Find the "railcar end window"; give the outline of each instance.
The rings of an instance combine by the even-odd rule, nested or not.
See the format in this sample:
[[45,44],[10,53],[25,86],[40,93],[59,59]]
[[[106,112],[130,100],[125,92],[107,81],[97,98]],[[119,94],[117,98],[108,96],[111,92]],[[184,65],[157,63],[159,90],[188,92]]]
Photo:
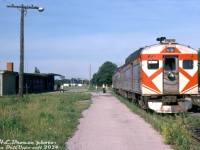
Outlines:
[[172,57],[168,57],[170,58],[165,58],[164,65],[164,69],[167,70],[176,70],[176,59]]
[[183,60],[183,69],[193,69],[193,60]]
[[146,63],[148,63],[147,66],[148,64],[148,69],[158,69],[159,67],[159,61],[157,60],[150,60]]

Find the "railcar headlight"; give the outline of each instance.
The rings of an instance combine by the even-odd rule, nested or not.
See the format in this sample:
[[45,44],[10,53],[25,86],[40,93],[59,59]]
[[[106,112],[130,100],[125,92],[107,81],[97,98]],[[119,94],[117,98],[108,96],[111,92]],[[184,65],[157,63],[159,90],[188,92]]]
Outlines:
[[175,80],[175,74],[174,73],[170,71],[168,75],[168,78],[171,80]]

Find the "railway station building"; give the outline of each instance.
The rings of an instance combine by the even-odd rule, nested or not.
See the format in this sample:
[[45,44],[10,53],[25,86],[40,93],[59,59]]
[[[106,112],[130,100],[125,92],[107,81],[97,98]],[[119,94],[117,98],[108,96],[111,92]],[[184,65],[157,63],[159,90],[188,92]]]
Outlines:
[[[24,93],[38,93],[45,92],[54,91],[54,77],[56,76],[60,76],[59,74],[49,73],[24,73],[24,77],[23,88]],[[7,70],[0,70],[0,96],[9,95],[13,95],[18,94],[19,84],[19,73],[13,71],[13,63],[7,63]]]

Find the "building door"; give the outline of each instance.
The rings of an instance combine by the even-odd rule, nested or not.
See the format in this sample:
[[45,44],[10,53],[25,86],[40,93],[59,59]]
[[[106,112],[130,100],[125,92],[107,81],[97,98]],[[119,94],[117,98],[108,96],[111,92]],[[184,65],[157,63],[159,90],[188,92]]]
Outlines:
[[2,73],[0,76],[0,96],[2,96],[3,95],[2,90]]
[[19,90],[19,76],[16,76],[15,79],[15,94],[18,94]]
[[179,93],[179,74],[178,70],[179,68],[178,61],[179,63],[178,58],[178,56],[164,56],[163,59],[163,82],[164,80],[163,87],[164,85],[163,89],[163,93],[166,94],[175,94]]

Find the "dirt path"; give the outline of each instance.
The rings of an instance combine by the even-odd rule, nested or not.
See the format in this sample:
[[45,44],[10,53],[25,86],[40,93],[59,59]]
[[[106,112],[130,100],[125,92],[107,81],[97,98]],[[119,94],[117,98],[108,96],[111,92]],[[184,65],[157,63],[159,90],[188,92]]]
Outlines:
[[84,118],[80,119],[80,124],[75,134],[72,138],[68,140],[67,145],[68,150],[170,150],[170,146],[164,144],[162,137],[148,124],[144,120],[138,116],[134,114],[123,104],[109,93],[104,94],[102,93],[93,93],[92,100],[92,104],[90,108],[83,113]]

